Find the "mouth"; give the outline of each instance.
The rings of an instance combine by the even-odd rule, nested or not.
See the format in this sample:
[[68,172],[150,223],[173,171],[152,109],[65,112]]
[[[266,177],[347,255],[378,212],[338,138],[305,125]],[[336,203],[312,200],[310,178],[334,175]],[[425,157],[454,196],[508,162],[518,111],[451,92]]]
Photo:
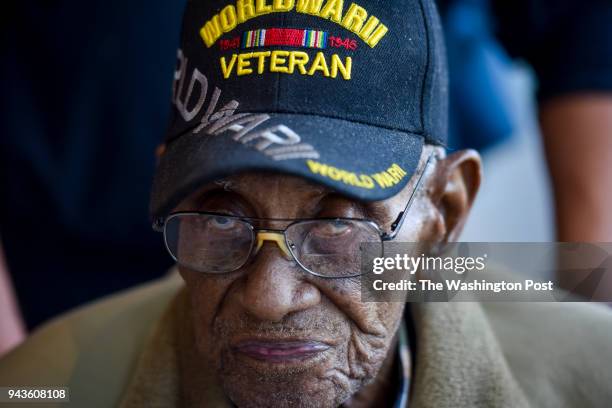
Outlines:
[[299,362],[317,357],[330,349],[330,345],[317,341],[287,341],[265,340],[247,340],[239,343],[233,347],[233,351],[256,360],[269,363],[284,363]]

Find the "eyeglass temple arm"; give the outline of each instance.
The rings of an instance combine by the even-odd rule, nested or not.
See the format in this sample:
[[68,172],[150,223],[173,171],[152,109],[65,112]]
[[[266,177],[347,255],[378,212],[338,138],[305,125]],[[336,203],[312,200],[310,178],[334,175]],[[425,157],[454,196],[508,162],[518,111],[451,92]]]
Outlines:
[[410,197],[404,209],[398,216],[391,226],[391,232],[383,235],[383,240],[387,240],[386,241],[395,239],[401,228],[406,218],[408,212],[424,179],[424,176],[430,163],[434,157],[436,153],[431,153],[426,162],[420,174],[415,187],[412,192]]

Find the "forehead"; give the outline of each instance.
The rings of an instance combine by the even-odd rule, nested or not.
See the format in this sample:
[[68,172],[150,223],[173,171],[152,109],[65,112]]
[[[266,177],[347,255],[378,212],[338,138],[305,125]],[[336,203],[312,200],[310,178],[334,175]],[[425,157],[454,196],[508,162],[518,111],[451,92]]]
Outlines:
[[[300,177],[281,173],[265,172],[261,171],[245,172],[220,179],[195,188],[193,192],[172,209],[171,212],[190,211],[207,211],[202,204],[208,199],[209,194],[223,192],[234,193],[249,201],[254,200],[253,204],[257,206],[256,198],[263,203],[269,203],[273,201],[289,204],[293,202],[304,203],[333,194],[337,197],[341,197],[344,203],[351,203],[356,207],[360,206],[366,209],[368,213],[384,218],[388,216],[385,212],[403,211],[402,206],[409,197],[411,193],[416,192],[417,179],[421,179],[426,172],[422,170],[429,162],[431,158],[444,158],[444,152],[433,146],[426,145],[423,149],[416,173],[412,175],[404,189],[394,196],[386,200],[373,202],[359,202],[332,189]],[[437,172],[433,171],[425,180],[435,177]],[[282,218],[279,214],[274,214],[269,218]],[[230,194],[218,194],[227,198],[233,196]],[[417,177],[418,173],[421,168],[421,175]]]
[[216,181],[204,187],[205,189],[209,189],[213,187],[222,188],[227,191],[235,192],[247,195],[253,195],[264,194],[272,192],[283,192],[302,195],[319,196],[333,193],[333,190],[311,182],[300,177],[276,173],[255,172],[253,173],[245,173],[224,178]]
[[[291,207],[299,204],[306,205],[310,202],[320,200],[328,195],[335,194],[333,190],[311,182],[299,177],[277,173],[253,172],[230,176],[205,185],[191,198],[197,200],[194,204],[201,203],[213,193],[227,192],[230,199],[239,197],[258,207]],[[342,198],[348,202],[358,204],[358,202],[347,198]]]
[[[327,202],[344,207],[362,208],[374,216],[384,218],[386,212],[393,210],[394,202],[401,201],[402,192],[395,197],[384,201],[372,202],[363,202],[344,196],[329,188],[311,182],[299,177],[277,173],[254,172],[230,176],[205,185],[184,201],[177,209],[184,211],[201,209],[210,196],[222,197],[221,202],[229,204],[233,203],[239,199],[248,201],[250,205],[267,212],[267,216],[275,218],[305,216],[322,202]],[[225,197],[223,192],[228,193]]]

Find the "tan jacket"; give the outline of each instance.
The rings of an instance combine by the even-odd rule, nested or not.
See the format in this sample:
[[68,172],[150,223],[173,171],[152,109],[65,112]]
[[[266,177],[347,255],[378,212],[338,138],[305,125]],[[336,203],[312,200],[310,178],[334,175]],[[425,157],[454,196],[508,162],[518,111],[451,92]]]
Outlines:
[[[612,311],[601,306],[585,304],[531,303],[439,303],[412,305],[418,345],[409,407],[609,407],[612,401]],[[69,386],[72,407],[172,407],[178,404],[178,379],[171,327],[175,315],[170,306],[181,290],[183,284],[176,275],[83,307],[51,322],[32,335],[25,343],[0,361],[0,386]],[[219,389],[210,389],[210,407],[228,406]]]

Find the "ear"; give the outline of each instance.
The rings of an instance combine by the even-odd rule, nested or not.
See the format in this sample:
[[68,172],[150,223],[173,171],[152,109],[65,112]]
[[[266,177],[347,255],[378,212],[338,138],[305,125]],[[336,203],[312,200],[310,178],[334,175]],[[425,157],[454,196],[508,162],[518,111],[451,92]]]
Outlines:
[[436,235],[440,243],[452,242],[458,239],[479,189],[482,178],[482,164],[479,154],[473,150],[465,150],[454,153],[439,161],[433,181],[432,200],[438,214],[435,227]]

